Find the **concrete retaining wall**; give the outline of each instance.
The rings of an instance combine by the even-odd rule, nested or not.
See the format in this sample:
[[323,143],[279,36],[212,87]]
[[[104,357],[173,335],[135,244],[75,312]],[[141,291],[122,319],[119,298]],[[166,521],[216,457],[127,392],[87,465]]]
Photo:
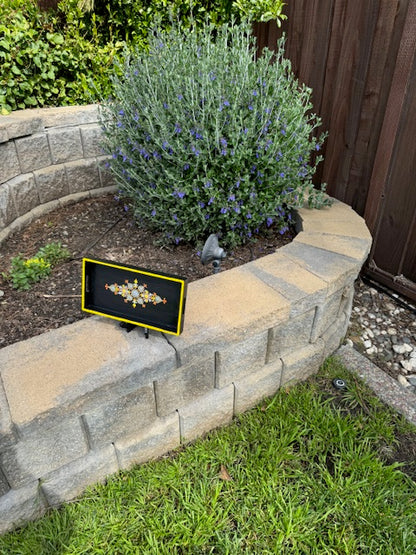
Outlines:
[[16,230],[20,229],[42,214],[68,203],[78,201],[93,195],[102,194],[106,191],[115,189],[115,185],[110,175],[104,168],[105,157],[100,148],[101,129],[98,123],[98,111],[96,105],[79,107],[70,107],[26,110],[15,112],[7,116],[0,116],[0,243]]
[[336,201],[332,207],[317,211],[303,209],[298,212],[299,233],[293,242],[272,254],[234,269],[189,284],[183,335],[178,337],[151,332],[149,340],[137,329],[128,333],[111,320],[92,317],[10,346],[0,349],[0,533],[10,529],[21,522],[39,516],[50,506],[55,506],[78,495],[88,486],[117,471],[162,455],[218,426],[229,423],[235,415],[251,407],[283,386],[303,379],[317,371],[324,359],[338,347],[347,329],[352,303],[354,281],[370,249],[371,237],[362,219],[348,206]]

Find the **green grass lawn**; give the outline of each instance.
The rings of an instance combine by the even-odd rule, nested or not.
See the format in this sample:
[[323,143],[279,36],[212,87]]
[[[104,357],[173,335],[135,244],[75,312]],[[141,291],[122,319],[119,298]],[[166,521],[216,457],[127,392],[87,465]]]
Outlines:
[[[416,430],[401,417],[386,407],[335,360],[329,359],[318,374],[306,382],[283,390],[254,409],[236,418],[230,426],[217,430],[161,460],[143,465],[110,478],[106,484],[89,489],[82,498],[50,513],[42,519],[0,538],[0,553],[5,554],[201,554],[272,554],[289,553],[408,554],[416,552],[416,485],[397,463],[387,464],[386,452],[391,462],[400,436],[416,442]],[[347,393],[334,390],[331,381],[337,375],[348,382]],[[406,471],[415,471],[411,462]]]

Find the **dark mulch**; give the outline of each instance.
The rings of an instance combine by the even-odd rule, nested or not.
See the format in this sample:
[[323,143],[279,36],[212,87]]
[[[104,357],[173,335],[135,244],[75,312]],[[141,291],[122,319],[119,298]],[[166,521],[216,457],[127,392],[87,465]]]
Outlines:
[[[99,258],[178,275],[193,281],[211,274],[213,268],[202,266],[196,248],[188,244],[162,248],[155,245],[157,234],[138,228],[135,224],[129,212],[124,212],[122,205],[116,203],[112,194],[70,205],[41,217],[23,230],[15,234],[0,246],[0,273],[9,271],[11,258],[20,253],[25,258],[33,257],[39,248],[51,242],[60,242],[70,250],[72,259],[54,268],[49,277],[33,285],[29,291],[16,291],[0,274],[0,290],[4,293],[0,298],[0,348],[84,318],[87,314],[81,311],[81,265],[83,257]],[[293,232],[282,236],[271,229],[253,244],[240,247],[229,253],[222,265],[223,271],[273,252],[293,239]]]

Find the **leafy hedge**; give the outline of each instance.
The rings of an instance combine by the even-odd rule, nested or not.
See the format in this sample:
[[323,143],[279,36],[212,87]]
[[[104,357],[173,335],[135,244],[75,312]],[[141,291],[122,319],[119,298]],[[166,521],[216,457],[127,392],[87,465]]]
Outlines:
[[7,113],[13,110],[51,105],[85,104],[108,96],[111,91],[110,75],[115,69],[114,61],[124,57],[126,50],[133,48],[146,49],[149,30],[157,20],[164,27],[168,27],[172,18],[188,25],[191,19],[201,26],[207,20],[218,25],[231,19],[249,15],[255,19],[284,18],[281,12],[283,4],[281,0],[206,0],[199,2],[188,0],[109,0],[105,1],[61,0],[56,10],[42,11],[35,0],[1,0],[0,5],[0,113]]

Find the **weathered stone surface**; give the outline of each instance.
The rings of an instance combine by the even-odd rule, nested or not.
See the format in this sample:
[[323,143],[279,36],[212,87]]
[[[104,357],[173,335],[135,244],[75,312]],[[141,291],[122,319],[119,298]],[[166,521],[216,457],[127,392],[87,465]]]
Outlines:
[[185,405],[214,388],[214,358],[213,354],[208,359],[201,360],[197,363],[179,367],[178,369],[155,381],[154,385],[155,389],[157,412],[158,416],[165,416]]
[[26,136],[40,132],[43,130],[42,118],[31,110],[15,111],[6,117],[4,115],[0,120],[0,133],[7,134],[8,141],[16,138]]
[[102,482],[105,478],[119,470],[114,446],[111,445],[103,449],[90,451],[87,455],[68,464],[49,474],[43,478],[41,486],[48,503],[52,506],[57,506],[82,494],[85,489],[92,484]]
[[12,419],[19,428],[24,429],[32,423],[46,418],[56,423],[57,419],[84,413],[130,392],[164,375],[177,366],[174,351],[161,336],[150,336],[149,340],[134,332],[127,333],[115,322],[104,318],[92,317],[1,349],[0,354],[0,370],[9,404]]
[[254,406],[263,399],[272,395],[279,389],[282,376],[282,363],[280,359],[270,364],[265,365],[264,367],[253,374],[238,379],[234,382],[235,390],[235,403],[234,408],[235,414],[243,412]]
[[180,428],[182,441],[190,441],[217,427],[230,423],[233,417],[234,403],[234,386],[232,384],[222,389],[214,389],[179,410]]
[[6,396],[3,387],[2,381],[0,378],[0,450],[7,446],[15,442],[15,440],[9,408]]
[[13,199],[10,192],[10,188],[8,184],[0,185],[0,229],[2,229],[11,223],[18,216]]
[[150,428],[144,430],[133,439],[116,441],[115,446],[119,463],[121,469],[126,469],[135,464],[139,464],[159,457],[174,449],[180,445],[179,420],[177,412],[166,417],[158,419]]
[[287,354],[282,357],[283,367],[281,386],[298,382],[305,379],[311,375],[317,372],[324,359],[324,351],[325,345],[323,340],[319,339],[315,344],[311,344],[300,350]]
[[156,418],[156,406],[153,386],[150,382],[149,385],[143,387],[131,393],[92,411],[86,413],[85,418],[86,425],[88,430],[90,443],[93,448],[97,448],[106,443],[110,443],[116,440],[129,437],[140,432],[140,429],[149,427]]
[[331,327],[328,328],[322,336],[322,338],[325,344],[324,353],[324,358],[325,358],[333,354],[340,345],[346,334],[349,322],[349,318],[346,313],[342,312],[336,320]]
[[83,154],[80,131],[78,127],[69,127],[65,128],[52,128],[47,132],[53,163],[58,164],[75,160],[82,159]]
[[0,468],[0,497],[6,494],[10,489],[10,487],[3,473]]
[[99,171],[100,178],[100,182],[102,187],[113,187],[117,188],[118,187],[114,176],[109,169],[106,164],[109,156],[100,156],[97,160]]
[[41,116],[43,125],[46,128],[73,126],[93,123],[97,122],[98,116],[98,106],[94,104],[90,105],[80,106],[71,106],[43,109],[39,109],[39,115]]
[[302,243],[342,255],[356,260],[361,264],[363,263],[368,255],[371,246],[371,242],[368,238],[337,235],[326,233],[300,232],[294,239],[295,242]]
[[369,242],[368,249],[371,244],[371,236],[367,227],[363,219],[355,213],[351,207],[339,201],[335,201],[331,207],[327,207],[320,210],[305,208],[298,210],[298,217],[301,221],[302,230],[308,233],[321,233],[346,236],[365,239]]
[[101,127],[98,123],[91,123],[93,124],[85,125],[80,127],[82,144],[83,146],[83,153],[85,158],[91,158],[103,155],[103,151],[101,145],[103,138]]
[[197,360],[211,353],[232,342],[237,341],[248,334],[254,334],[286,320],[290,309],[290,304],[282,295],[264,283],[243,267],[239,267],[190,283],[188,289],[184,330],[181,336],[171,336],[170,341],[177,351],[183,364],[187,364],[193,360]]
[[263,257],[244,266],[261,280],[281,294],[290,304],[290,319],[306,312],[317,305],[323,302],[327,295],[328,286],[326,282],[308,270],[300,263],[293,260],[285,255],[285,247],[281,247],[276,253]]
[[239,341],[219,350],[216,354],[216,364],[215,387],[222,388],[231,383],[240,376],[253,372],[265,365],[268,339],[268,331],[266,330],[251,336],[245,336],[243,341]]
[[328,284],[328,293],[330,294],[344,286],[345,281],[350,281],[355,278],[360,267],[357,261],[339,254],[327,251],[313,246],[295,242],[283,246],[284,254],[324,281]]
[[273,328],[269,334],[268,355],[268,362],[274,361],[281,357],[282,355],[305,346],[311,341],[311,337],[316,311],[315,309],[311,309],[306,312],[295,317],[290,318],[285,323]]
[[64,165],[54,165],[34,172],[35,181],[37,186],[41,203],[46,203],[50,201],[58,199],[69,194],[69,190],[66,172]]
[[26,173],[49,166],[52,162],[51,155],[47,138],[44,133],[40,133],[21,138],[16,140],[16,147],[20,163],[21,173]]
[[0,534],[4,533],[29,520],[32,520],[42,515],[46,509],[46,505],[43,498],[40,494],[38,482],[35,481],[17,490],[11,490],[0,498]]
[[77,193],[83,191],[88,191],[100,187],[100,182],[98,168],[95,159],[91,160],[85,160],[83,159],[65,164],[70,193]]
[[9,484],[14,488],[18,488],[80,457],[87,453],[87,446],[79,419],[72,419],[55,427],[46,429],[39,427],[36,434],[33,430],[30,436],[22,438],[17,444],[4,450],[0,455],[0,464]]
[[0,184],[5,182],[10,179],[20,174],[21,170],[17,153],[16,148],[14,142],[11,141],[3,143],[0,143]]
[[8,181],[8,183],[12,197],[13,196],[17,212],[18,212],[19,216],[23,216],[38,205],[40,201],[33,174],[23,174]]

